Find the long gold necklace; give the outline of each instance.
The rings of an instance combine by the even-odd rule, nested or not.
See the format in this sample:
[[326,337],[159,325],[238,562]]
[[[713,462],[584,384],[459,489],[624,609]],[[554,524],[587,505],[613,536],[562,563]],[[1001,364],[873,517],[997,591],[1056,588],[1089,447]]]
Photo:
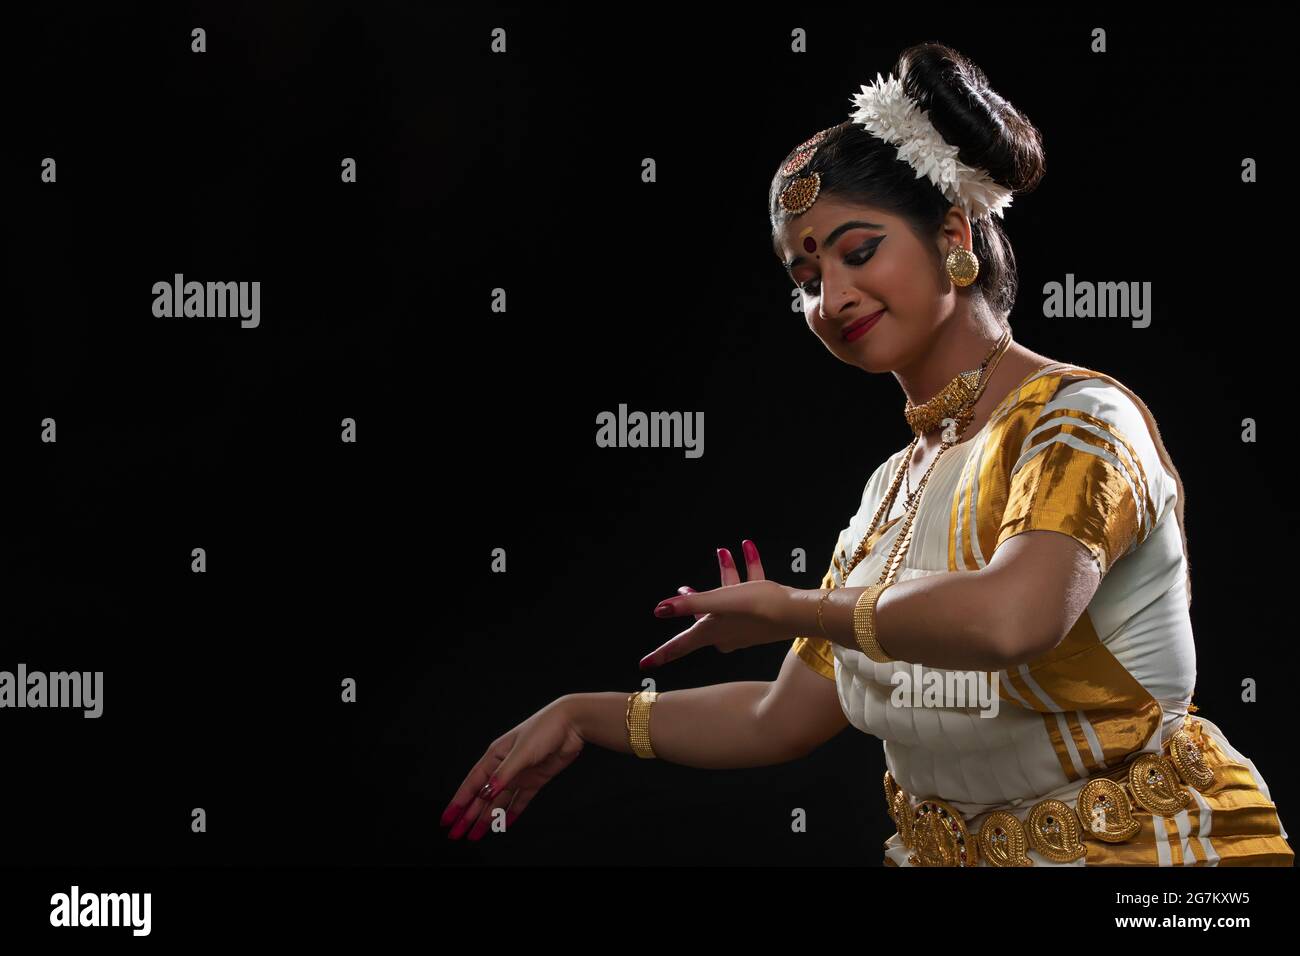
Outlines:
[[[946,416],[956,421],[955,435],[942,441],[939,449],[905,506],[904,514],[900,517],[904,524],[884,565],[878,584],[892,582],[910,545],[915,518],[924,490],[935,467],[945,451],[959,442],[961,436],[973,418],[973,409],[986,388],[989,380],[1011,342],[1011,334],[1008,328],[979,369],[973,371],[979,376],[972,388],[959,387],[964,399],[959,405],[946,404]],[[840,580],[845,583],[852,571],[870,550],[868,545],[884,517],[892,508],[921,436],[918,431],[909,444],[902,465],[894,477],[890,488],[878,509],[869,528],[844,568]],[[972,374],[968,372],[957,377],[954,382]],[[932,402],[928,402],[915,408],[929,407]]]

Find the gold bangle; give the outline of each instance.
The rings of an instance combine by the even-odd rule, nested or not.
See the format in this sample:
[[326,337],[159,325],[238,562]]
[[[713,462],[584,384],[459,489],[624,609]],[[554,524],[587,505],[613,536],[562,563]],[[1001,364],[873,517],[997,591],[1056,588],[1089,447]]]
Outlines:
[[817,617],[819,628],[823,636],[828,637],[824,625],[822,617],[822,612],[824,603],[827,599],[833,593],[833,589],[828,589],[819,601],[817,612]]
[[886,653],[877,639],[876,630],[875,607],[881,593],[893,583],[882,584],[866,586],[855,604],[853,619],[855,640],[864,655],[876,663],[887,663],[895,660]]
[[655,691],[641,690],[630,695],[625,719],[627,727],[629,743],[634,753],[639,757],[649,759],[657,757],[651,746],[649,728],[650,710],[658,695]]

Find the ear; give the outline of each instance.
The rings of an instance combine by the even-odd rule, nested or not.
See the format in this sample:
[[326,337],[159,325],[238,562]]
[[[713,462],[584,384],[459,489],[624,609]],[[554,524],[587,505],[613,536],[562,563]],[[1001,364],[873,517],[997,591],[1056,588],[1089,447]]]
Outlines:
[[957,245],[967,249],[973,249],[973,237],[970,222],[964,211],[959,206],[953,205],[946,214],[941,224],[937,241],[941,260],[946,258],[949,251]]

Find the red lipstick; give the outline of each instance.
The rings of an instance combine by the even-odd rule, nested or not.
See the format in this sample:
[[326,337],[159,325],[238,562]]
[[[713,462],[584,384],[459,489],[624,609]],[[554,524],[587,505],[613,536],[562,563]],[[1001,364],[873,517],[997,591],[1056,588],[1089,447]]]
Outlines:
[[874,326],[884,314],[885,309],[856,321],[845,328],[842,332],[842,337],[845,342],[851,342],[862,336]]

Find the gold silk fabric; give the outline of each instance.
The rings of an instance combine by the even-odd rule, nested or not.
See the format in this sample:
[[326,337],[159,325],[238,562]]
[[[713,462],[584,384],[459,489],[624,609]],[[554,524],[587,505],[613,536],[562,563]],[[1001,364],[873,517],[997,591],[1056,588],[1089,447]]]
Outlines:
[[[980,571],[1003,543],[1024,531],[1050,530],[1076,539],[1094,557],[1102,579],[1092,602],[1057,647],[1031,662],[998,672],[998,714],[978,716],[970,708],[890,705],[893,681],[908,662],[873,663],[858,651],[809,635],[793,640],[792,653],[834,684],[847,717],[859,730],[881,738],[887,770],[917,807],[940,806],[960,816],[972,834],[998,812],[1024,818],[1033,807],[1057,800],[1071,807],[1089,781],[1112,774],[1144,753],[1162,753],[1190,711],[1195,682],[1195,651],[1189,614],[1191,591],[1180,481],[1150,410],[1130,389],[1104,373],[1060,362],[1029,375],[997,405],[988,422],[972,437],[946,452],[924,492],[911,545],[897,580],[962,570]],[[1215,768],[1218,781],[1169,818],[1138,814],[1144,828],[1128,842],[1092,846],[1072,864],[1057,863],[1028,851],[1035,865],[1289,865],[1294,858],[1265,781],[1256,766],[1207,720],[1207,759]],[[842,531],[822,586],[862,587],[878,577],[896,535],[897,518],[878,531],[862,562],[842,581],[839,553],[851,554],[868,527],[902,459],[902,450],[880,465],[869,480],[857,514]],[[886,844],[887,863],[911,866],[897,835]]]

